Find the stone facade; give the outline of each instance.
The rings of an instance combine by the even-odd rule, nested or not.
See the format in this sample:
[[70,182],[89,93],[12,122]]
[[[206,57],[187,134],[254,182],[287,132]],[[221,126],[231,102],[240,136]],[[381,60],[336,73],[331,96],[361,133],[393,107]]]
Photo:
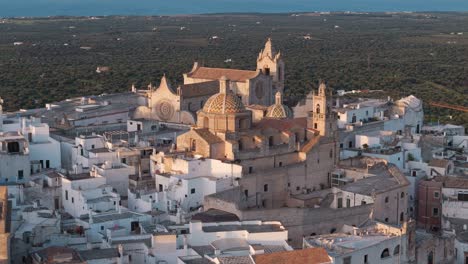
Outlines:
[[[280,52],[276,52],[272,45],[271,39],[268,39],[264,49],[260,53],[257,59],[257,69],[253,71],[232,69],[214,68],[204,67],[195,62],[191,71],[183,75],[184,83],[173,90],[165,75],[161,80],[159,87],[155,88],[150,84],[147,90],[143,92],[146,104],[137,108],[134,114],[133,118],[142,118],[174,123],[196,124],[197,112],[202,109],[209,98],[218,92],[221,80],[227,85],[227,89],[233,92],[245,106],[262,106],[267,107],[275,103],[274,95],[278,92],[282,93],[284,88],[284,63]],[[137,90],[133,86],[132,90]]]

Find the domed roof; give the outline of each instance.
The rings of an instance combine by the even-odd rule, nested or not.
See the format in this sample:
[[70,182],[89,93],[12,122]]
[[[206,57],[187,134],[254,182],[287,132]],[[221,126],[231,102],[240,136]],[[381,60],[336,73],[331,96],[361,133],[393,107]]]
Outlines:
[[290,118],[294,115],[288,106],[282,104],[282,96],[280,92],[277,92],[276,97],[276,103],[268,107],[266,117],[269,118],[281,119],[286,118]]
[[240,99],[229,90],[227,88],[228,84],[227,83],[228,81],[222,77],[220,85],[221,85],[220,92],[210,97],[206,102],[202,110],[207,113],[222,114],[240,113],[245,111],[245,107]]

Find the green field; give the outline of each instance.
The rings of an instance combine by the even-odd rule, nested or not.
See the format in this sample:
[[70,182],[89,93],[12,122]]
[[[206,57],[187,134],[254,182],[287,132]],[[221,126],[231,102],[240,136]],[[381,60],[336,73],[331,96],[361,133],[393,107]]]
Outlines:
[[[20,108],[43,107],[45,103],[76,96],[116,92],[129,90],[132,83],[144,88],[150,82],[157,84],[162,74],[166,73],[173,83],[181,83],[182,73],[190,70],[195,60],[207,66],[255,69],[256,58],[267,37],[272,37],[276,48],[282,51],[286,65],[287,96],[291,105],[316,85],[319,79],[325,79],[333,89],[382,89],[386,92],[377,96],[385,97],[389,95],[395,98],[413,94],[425,100],[468,106],[468,13],[417,14],[370,14],[360,15],[340,14],[322,15],[302,14],[296,17],[289,14],[267,15],[252,14],[163,17],[106,17],[97,19],[83,18],[19,19],[0,21],[0,94],[5,100],[5,109],[12,111]],[[468,113],[426,107],[427,121],[447,121],[450,115],[453,123],[468,125]],[[110,66],[112,71],[99,74],[95,72],[98,66]],[[24,42],[16,47],[13,42]],[[90,47],[89,51],[79,47]],[[225,64],[225,59],[233,59]]]

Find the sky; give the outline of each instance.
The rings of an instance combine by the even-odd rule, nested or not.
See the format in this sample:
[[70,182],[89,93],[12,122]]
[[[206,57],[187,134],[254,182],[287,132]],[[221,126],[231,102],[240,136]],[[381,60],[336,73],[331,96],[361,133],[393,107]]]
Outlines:
[[215,13],[246,12],[274,13],[287,12],[328,11],[446,11],[468,11],[468,0],[171,0],[55,0],[0,0],[0,17],[27,16],[49,16],[64,15],[79,16],[102,15],[163,15],[186,14]]

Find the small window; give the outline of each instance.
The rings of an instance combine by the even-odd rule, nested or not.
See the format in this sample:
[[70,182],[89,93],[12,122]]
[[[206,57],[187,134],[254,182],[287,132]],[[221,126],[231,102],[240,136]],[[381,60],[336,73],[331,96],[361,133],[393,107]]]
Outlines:
[[24,177],[24,171],[22,170],[18,170],[18,180],[22,180]]
[[353,257],[350,256],[346,256],[348,257],[344,257],[343,260],[343,264],[351,264],[351,258]]
[[92,146],[91,144],[91,148],[94,149],[95,147],[94,143]]
[[253,173],[253,167],[249,167],[249,174]]
[[393,255],[398,255],[400,252],[400,245],[397,245],[394,249]]
[[434,193],[434,198],[438,199],[440,195],[440,193],[436,191]]
[[337,208],[342,208],[343,206],[343,198],[338,198],[337,201]]
[[268,184],[264,184],[264,192],[268,192]]
[[244,190],[244,193],[245,197],[248,197],[248,190]]
[[336,228],[332,228],[330,231],[331,235],[332,234],[336,232]]
[[348,199],[346,201],[346,207],[349,208],[351,207],[351,201],[352,200]]
[[283,164],[281,163],[283,162],[279,162],[279,167],[282,167]]
[[404,192],[401,192],[401,198],[404,198],[405,194]]
[[72,197],[71,200],[72,203],[74,203],[74,197]]
[[192,188],[191,190],[191,194],[195,194],[195,188]]
[[100,229],[103,230],[104,230],[104,226],[101,226]]
[[50,168],[50,160],[46,160],[46,168]]
[[385,222],[388,223],[389,222],[389,218],[385,218]]
[[368,264],[368,255],[366,255],[368,254],[364,255],[364,264]]
[[458,193],[458,200],[461,201],[468,201],[468,193]]
[[68,190],[65,190],[65,200],[68,200]]
[[437,208],[433,208],[432,212],[432,216],[437,216],[435,217],[439,216],[439,209]]
[[299,191],[300,189],[300,187],[298,185],[296,188],[296,191]]
[[361,203],[361,205],[366,205],[366,201],[362,200]]
[[388,203],[389,201],[389,197],[385,197],[385,203]]

